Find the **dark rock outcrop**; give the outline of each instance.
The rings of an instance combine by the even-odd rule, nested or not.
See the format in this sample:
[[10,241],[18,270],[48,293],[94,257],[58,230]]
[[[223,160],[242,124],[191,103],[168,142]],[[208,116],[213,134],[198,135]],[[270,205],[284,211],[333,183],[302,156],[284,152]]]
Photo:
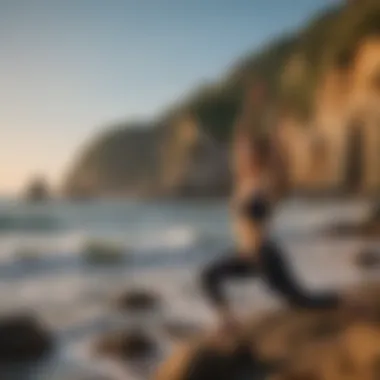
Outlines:
[[9,316],[0,317],[0,363],[4,364],[8,364],[26,362],[42,359],[52,352],[53,348],[53,337],[41,324],[35,317],[27,315],[11,315]]

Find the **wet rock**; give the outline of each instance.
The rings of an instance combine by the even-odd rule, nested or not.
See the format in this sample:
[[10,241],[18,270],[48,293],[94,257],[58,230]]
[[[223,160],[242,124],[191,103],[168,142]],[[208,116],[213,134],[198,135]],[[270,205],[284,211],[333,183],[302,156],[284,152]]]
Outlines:
[[149,334],[136,330],[123,330],[125,331],[116,332],[105,336],[98,341],[95,348],[96,353],[108,356],[115,357],[126,360],[143,359],[149,358],[150,356],[154,355],[157,350],[157,345],[154,339]]
[[51,335],[41,324],[35,317],[28,315],[11,315],[9,316],[0,317],[0,363],[5,364],[19,362],[25,362],[38,360],[43,358],[53,351],[53,338]]
[[171,321],[167,321],[163,323],[163,329],[166,334],[172,339],[177,340],[181,340],[190,338],[196,336],[202,332],[202,328],[195,324],[189,322],[177,320],[173,320]]
[[119,296],[116,302],[119,309],[127,311],[154,311],[158,309],[161,305],[161,301],[158,295],[152,291],[145,290],[141,289],[137,289],[133,290],[130,290]]
[[355,258],[355,262],[357,266],[363,269],[369,269],[380,268],[380,253],[370,249],[369,249],[359,252],[358,254]]
[[360,222],[356,222],[338,223],[331,226],[326,229],[327,234],[334,237],[352,237],[371,238],[375,238],[380,236],[380,219],[374,219],[372,217]]

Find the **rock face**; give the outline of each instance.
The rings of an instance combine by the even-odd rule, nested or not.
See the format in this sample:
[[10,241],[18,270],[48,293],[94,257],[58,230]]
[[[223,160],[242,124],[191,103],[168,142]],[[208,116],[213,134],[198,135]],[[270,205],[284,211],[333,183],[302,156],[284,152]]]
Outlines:
[[109,196],[122,197],[126,196],[139,197],[161,196],[166,197],[203,197],[228,194],[230,180],[226,149],[215,147],[213,143],[199,133],[199,127],[194,119],[174,118],[166,121],[167,125],[126,125],[110,132],[99,138],[89,146],[74,164],[65,180],[64,193],[71,198],[82,198],[98,196]]
[[162,193],[168,196],[202,197],[225,196],[229,194],[231,180],[230,175],[228,159],[228,151],[226,147],[214,141],[204,134],[201,127],[195,118],[185,114],[184,116],[174,119],[164,133],[160,150],[161,165],[160,178],[160,188]]
[[[246,367],[252,379],[259,378],[260,374],[267,373],[267,379],[286,380],[307,379],[330,380],[346,379],[361,380],[377,379],[379,375],[380,333],[380,283],[361,287],[354,291],[356,297],[366,301],[367,309],[362,313],[349,312],[343,308],[329,311],[317,311],[283,310],[265,315],[248,324],[243,335],[246,342],[250,342],[252,352],[256,351],[264,363],[271,364],[266,366],[256,364],[256,370],[253,369],[254,365],[249,353],[242,357],[237,350],[239,339],[228,342],[225,337],[211,336],[188,343],[179,348],[157,371],[156,380],[200,380],[208,378],[223,378],[230,379],[239,378],[242,366],[235,363],[248,363]],[[207,377],[194,377],[195,371],[203,375]],[[223,377],[222,373],[228,373],[230,377]]]
[[50,353],[53,347],[53,338],[40,324],[34,317],[26,315],[12,315],[10,316],[0,318],[0,363],[4,364],[19,363],[38,360],[43,358]]
[[380,187],[380,177],[378,169],[380,162],[378,157],[380,132],[378,127],[380,120],[380,114],[379,110],[380,98],[379,92],[371,90],[380,62],[380,38],[378,34],[362,40],[348,69],[331,68],[320,80],[314,103],[314,118],[308,123],[310,127],[306,129],[304,123],[297,122],[293,117],[282,120],[282,127],[285,132],[293,183],[294,187],[310,191],[326,191],[351,194],[355,193],[378,194]]
[[106,195],[111,196],[132,196],[137,194],[146,195],[156,191],[154,187],[157,181],[158,161],[156,145],[159,137],[158,131],[150,125],[137,123],[133,124],[115,126],[110,132],[106,132],[90,143],[83,151],[70,169],[68,174],[64,181],[64,187],[63,191],[67,196],[77,199]]

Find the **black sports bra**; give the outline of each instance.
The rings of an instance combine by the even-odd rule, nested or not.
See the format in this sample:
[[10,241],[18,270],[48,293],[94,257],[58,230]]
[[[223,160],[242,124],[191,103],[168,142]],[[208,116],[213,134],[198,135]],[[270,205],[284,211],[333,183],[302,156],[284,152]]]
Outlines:
[[255,194],[246,200],[241,204],[240,211],[244,216],[256,222],[262,222],[266,221],[269,217],[271,213],[271,205],[270,201],[266,197],[261,194]]

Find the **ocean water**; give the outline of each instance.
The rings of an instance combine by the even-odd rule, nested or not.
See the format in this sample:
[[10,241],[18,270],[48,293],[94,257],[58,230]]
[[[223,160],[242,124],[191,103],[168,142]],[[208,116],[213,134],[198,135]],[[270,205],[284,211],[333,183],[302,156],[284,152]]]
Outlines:
[[[18,369],[1,377],[7,379],[28,379],[90,380],[101,374],[108,379],[147,379],[159,361],[171,351],[173,343],[159,328],[163,320],[184,320],[202,326],[213,326],[215,316],[201,296],[197,282],[197,271],[208,261],[233,249],[233,239],[229,226],[227,200],[180,201],[170,202],[104,201],[74,202],[54,201],[41,204],[29,204],[3,198],[0,202],[0,281],[1,313],[16,310],[31,310],[54,332],[58,347],[57,352],[49,361],[38,367]],[[370,205],[364,201],[348,202],[311,202],[291,200],[279,209],[272,227],[272,233],[283,245],[301,279],[310,287],[342,287],[368,277],[353,265],[353,256],[366,244],[377,246],[378,242],[366,242],[351,239],[334,240],[319,233],[328,224],[337,220],[358,219],[364,217]],[[134,287],[152,289],[160,294],[165,304],[165,313],[137,319],[160,341],[160,355],[151,362],[136,366],[94,356],[91,350],[94,339],[107,331],[136,322],[131,316],[122,314],[115,310],[112,300],[123,291]],[[262,284],[255,280],[231,285],[236,308],[244,304],[248,308],[239,312],[248,313],[261,308],[274,307],[280,303]],[[111,243],[122,248],[125,261],[112,264],[96,264],[86,261],[83,252],[85,244],[96,241]]]

